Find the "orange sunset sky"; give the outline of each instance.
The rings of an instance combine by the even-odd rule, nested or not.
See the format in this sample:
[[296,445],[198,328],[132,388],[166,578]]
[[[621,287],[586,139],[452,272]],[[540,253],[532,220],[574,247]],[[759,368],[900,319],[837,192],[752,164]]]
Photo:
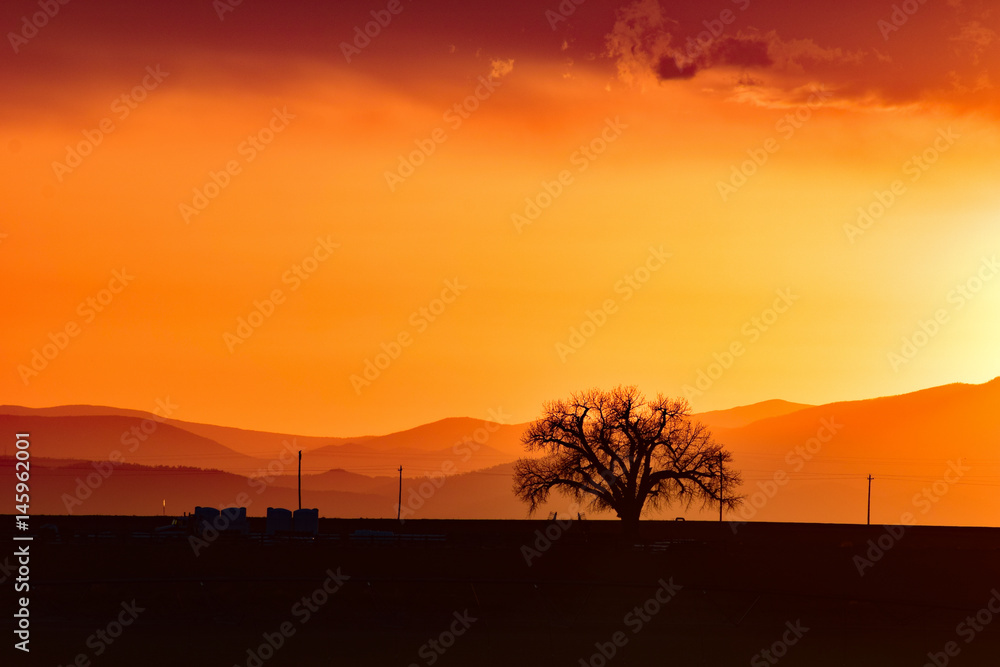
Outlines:
[[687,395],[698,412],[777,398],[814,403],[900,393],[951,382],[983,382],[1000,374],[1000,189],[996,188],[1000,153],[1000,7],[972,0],[894,3],[856,0],[834,3],[752,0],[704,2],[465,2],[211,3],[69,2],[47,17],[36,1],[16,0],[3,6],[0,254],[4,324],[0,337],[0,402],[32,406],[85,403],[150,410],[169,396],[178,419],[305,434],[385,433],[449,416],[483,417],[499,408],[514,422],[533,420],[544,402],[587,387],[635,383],[648,394]]

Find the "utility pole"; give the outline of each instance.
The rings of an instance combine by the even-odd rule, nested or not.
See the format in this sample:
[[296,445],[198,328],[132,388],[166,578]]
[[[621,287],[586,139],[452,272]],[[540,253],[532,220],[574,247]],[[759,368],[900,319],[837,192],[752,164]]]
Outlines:
[[400,521],[401,517],[401,508],[402,470],[401,464],[398,469],[399,473],[399,491],[398,495],[397,516],[397,521]]
[[302,509],[301,494],[301,472],[302,454],[302,450],[298,450],[298,509]]
[[720,524],[723,520],[723,456],[721,451],[718,456],[719,466],[719,481],[720,485],[719,492],[719,518]]
[[867,525],[870,525],[870,519],[871,497],[871,483],[873,478],[869,473],[868,480],[868,498],[867,521]]

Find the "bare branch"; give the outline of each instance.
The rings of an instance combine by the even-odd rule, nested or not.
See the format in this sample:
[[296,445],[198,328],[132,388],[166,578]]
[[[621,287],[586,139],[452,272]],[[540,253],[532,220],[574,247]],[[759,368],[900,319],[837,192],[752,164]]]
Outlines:
[[518,498],[529,504],[529,514],[547,501],[552,490],[559,489],[581,501],[590,496],[592,508],[614,510],[622,520],[637,521],[644,510],[679,504],[686,507],[697,501],[705,504],[722,501],[727,507],[736,508],[743,500],[736,492],[742,480],[732,465],[732,454],[713,441],[709,431],[702,423],[692,421],[688,401],[661,396],[649,403],[633,385],[608,391],[592,390],[573,394],[569,400],[546,403],[543,416],[529,426],[521,440],[528,451],[545,452],[543,457],[521,459],[515,464],[514,491]]

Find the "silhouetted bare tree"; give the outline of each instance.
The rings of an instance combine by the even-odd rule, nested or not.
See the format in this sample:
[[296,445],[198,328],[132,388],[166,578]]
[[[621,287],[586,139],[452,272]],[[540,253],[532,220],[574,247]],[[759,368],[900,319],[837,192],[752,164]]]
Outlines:
[[514,491],[518,498],[528,503],[531,514],[547,499],[551,490],[559,489],[581,502],[588,501],[592,510],[611,509],[628,525],[634,527],[645,509],[654,509],[678,503],[686,507],[696,500],[705,505],[718,502],[721,492],[724,506],[732,510],[742,502],[742,497],[735,495],[741,481],[739,473],[730,466],[732,454],[714,441],[707,427],[691,419],[687,400],[659,396],[649,403],[636,388],[629,386],[607,392],[595,390],[574,394],[568,401],[551,402],[544,406],[544,415],[532,423],[521,439],[528,451],[545,453],[540,458],[522,458],[515,464]]

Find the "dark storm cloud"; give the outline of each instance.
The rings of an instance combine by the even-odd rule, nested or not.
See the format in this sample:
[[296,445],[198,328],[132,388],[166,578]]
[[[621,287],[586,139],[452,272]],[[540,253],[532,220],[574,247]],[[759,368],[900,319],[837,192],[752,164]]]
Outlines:
[[716,67],[736,67],[744,69],[756,68],[761,69],[774,65],[774,60],[769,53],[769,42],[762,38],[739,35],[734,37],[725,36],[706,45],[690,43],[684,53],[669,53],[661,57],[656,69],[656,74],[661,81],[675,79],[689,79],[694,77],[699,71]]
[[671,49],[658,60],[655,71],[656,76],[662,81],[678,79],[692,79],[700,70],[723,66],[745,68],[766,68],[772,66],[774,62],[769,53],[769,44],[767,40],[754,36],[748,37],[739,35],[722,37],[707,44],[688,42],[685,49],[679,52]]
[[681,79],[688,79],[693,78],[698,71],[698,66],[693,63],[683,66],[678,64],[676,60],[673,56],[663,56],[657,66],[657,74],[660,80]]
[[[819,85],[834,93],[842,106],[869,110],[901,108],[908,105],[939,104],[962,108],[979,108],[996,115],[1000,93],[991,66],[1000,52],[1000,14],[979,0],[969,0],[922,4],[911,17],[881,5],[849,0],[836,6],[777,3],[766,8],[761,4],[746,5],[747,12],[731,7],[708,9],[699,4],[701,16],[691,16],[692,2],[683,7],[665,0],[636,0],[622,5],[606,38],[606,55],[614,60],[621,83],[644,88],[658,84],[680,84],[716,72],[704,94],[733,95],[728,99],[779,105],[794,102],[802,92]],[[743,95],[749,87],[759,89],[759,95]],[[893,30],[883,28],[891,20]]]

